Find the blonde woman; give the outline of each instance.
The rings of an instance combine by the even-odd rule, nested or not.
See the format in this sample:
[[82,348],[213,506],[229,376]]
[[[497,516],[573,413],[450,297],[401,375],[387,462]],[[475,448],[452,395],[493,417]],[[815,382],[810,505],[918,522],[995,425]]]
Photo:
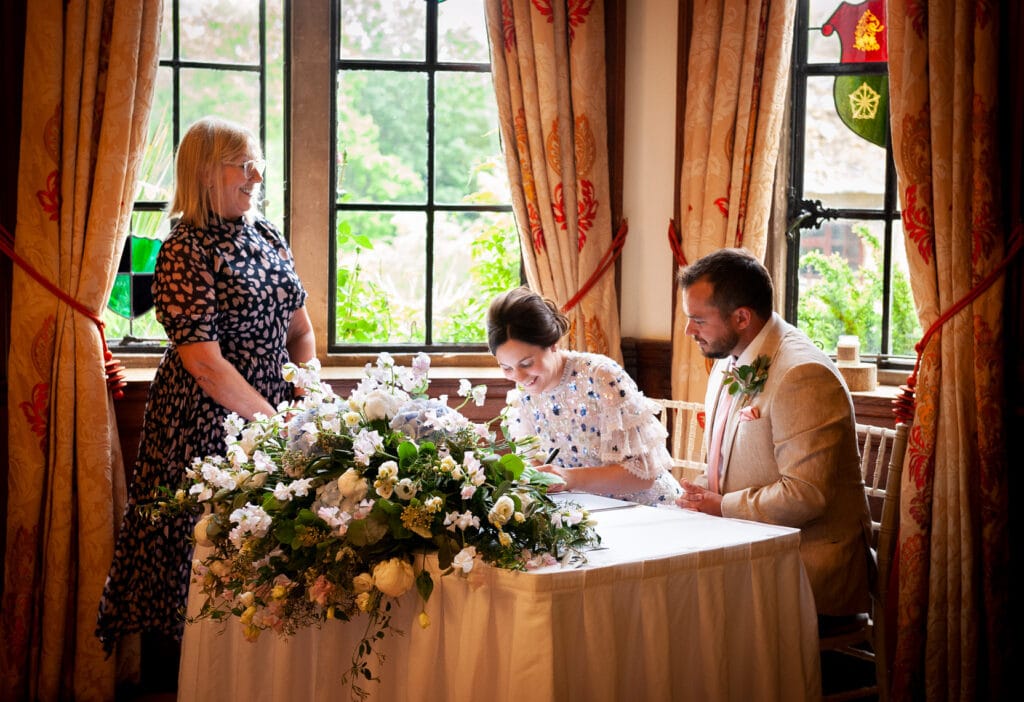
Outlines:
[[136,508],[153,499],[159,486],[178,487],[192,458],[224,453],[224,419],[231,411],[249,420],[258,413],[270,416],[280,402],[293,398],[293,387],[282,378],[282,364],[312,360],[315,352],[314,336],[305,304],[306,293],[294,269],[291,253],[278,230],[258,213],[264,164],[258,141],[250,131],[225,120],[205,117],[189,127],[179,146],[176,159],[175,190],[169,214],[175,223],[159,254],[152,283],[157,317],[170,340],[149,392],[138,457],[129,487],[129,498],[99,610],[97,634],[108,652],[125,633],[143,632],[143,664],[148,650],[175,651],[174,641],[181,638],[189,577],[194,516],[166,517],[154,523]]

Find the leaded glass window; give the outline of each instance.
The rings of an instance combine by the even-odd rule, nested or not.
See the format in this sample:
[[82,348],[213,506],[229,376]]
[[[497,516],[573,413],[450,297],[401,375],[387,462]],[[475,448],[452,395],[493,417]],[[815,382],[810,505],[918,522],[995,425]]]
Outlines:
[[183,131],[196,120],[209,115],[226,118],[246,126],[259,137],[268,165],[264,180],[264,212],[274,223],[283,224],[285,191],[284,0],[165,0],[157,79],[144,156],[139,172],[129,236],[124,248],[112,292],[103,316],[109,341],[119,350],[152,350],[167,339],[155,317],[150,289],[157,251],[171,229],[166,214],[173,183],[173,156]]
[[921,333],[911,297],[889,134],[887,61],[888,53],[885,0],[851,3],[828,0],[799,0],[794,53],[792,146],[789,209],[786,315],[828,352],[835,350],[839,335],[858,335],[862,353],[878,356],[884,366],[892,356],[909,356]]
[[493,295],[520,283],[520,251],[511,210],[505,163],[501,155],[483,7],[479,0],[447,0],[442,3],[420,0],[340,0],[336,1],[335,146],[335,220],[332,247],[329,347],[332,351],[395,349],[483,349],[485,308]]

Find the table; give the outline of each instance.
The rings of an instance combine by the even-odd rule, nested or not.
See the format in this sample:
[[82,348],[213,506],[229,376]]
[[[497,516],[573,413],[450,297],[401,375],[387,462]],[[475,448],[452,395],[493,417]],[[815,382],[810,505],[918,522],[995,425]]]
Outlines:
[[[820,698],[819,652],[813,595],[799,556],[799,530],[704,515],[675,508],[631,505],[595,512],[603,547],[587,554],[587,563],[574,567],[554,566],[531,572],[512,572],[477,564],[468,576],[435,577],[435,589],[426,609],[432,624],[423,630],[416,621],[422,605],[414,591],[402,597],[393,622],[405,635],[390,635],[379,648],[386,654],[381,683],[368,683],[372,699],[510,702],[522,700],[795,700]],[[179,677],[179,699],[194,701],[344,700],[349,694],[339,681],[363,629],[362,622],[329,622],[285,640],[267,631],[254,643],[245,642],[236,619],[226,623],[204,621],[186,626]],[[200,598],[195,588],[190,595],[190,613]]]

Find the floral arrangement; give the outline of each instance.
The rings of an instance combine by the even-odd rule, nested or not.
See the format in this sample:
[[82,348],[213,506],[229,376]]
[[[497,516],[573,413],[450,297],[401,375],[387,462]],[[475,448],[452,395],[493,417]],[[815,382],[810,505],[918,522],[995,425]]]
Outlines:
[[744,404],[749,403],[755,395],[762,391],[767,378],[771,360],[769,356],[763,354],[756,357],[752,364],[735,367],[727,371],[723,371],[724,377],[723,383],[730,395],[742,394]]
[[[397,366],[388,354],[381,354],[346,400],[338,396],[319,378],[319,363],[284,366],[285,377],[304,393],[295,404],[279,407],[277,414],[243,423],[236,414],[227,417],[226,455],[196,458],[187,472],[188,483],[158,508],[204,513],[193,530],[198,554],[192,570],[206,599],[196,619],[239,617],[246,637],[253,641],[267,628],[285,636],[329,619],[348,621],[365,614],[368,626],[345,677],[358,697],[366,694],[357,683],[374,679],[367,662],[375,644],[391,627],[392,603],[415,586],[424,602],[430,597],[434,581],[423,565],[422,553],[436,551],[442,575],[468,573],[480,561],[502,568],[525,569],[552,564],[599,542],[588,512],[570,503],[555,504],[545,492],[553,477],[528,466],[539,446],[535,436],[500,442],[490,425],[473,424],[458,411],[471,399],[482,406],[487,388],[460,382],[461,405],[450,409],[446,397],[428,398],[429,356],[418,354],[410,369]],[[418,620],[425,628],[430,622],[424,610]]]

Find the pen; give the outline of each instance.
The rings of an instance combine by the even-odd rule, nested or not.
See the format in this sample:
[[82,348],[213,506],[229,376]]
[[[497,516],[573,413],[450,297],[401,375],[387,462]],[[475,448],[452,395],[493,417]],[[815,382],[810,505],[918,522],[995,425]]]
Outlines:
[[550,451],[545,461],[545,464],[550,464],[557,456],[559,452],[559,448],[557,447]]

